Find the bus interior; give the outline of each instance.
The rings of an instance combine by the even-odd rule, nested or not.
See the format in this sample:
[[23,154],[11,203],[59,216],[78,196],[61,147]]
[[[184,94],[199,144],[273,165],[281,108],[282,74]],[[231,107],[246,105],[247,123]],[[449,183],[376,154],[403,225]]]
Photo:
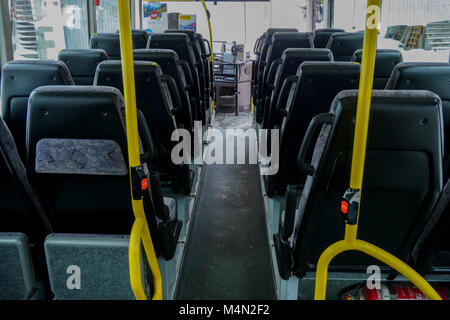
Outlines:
[[0,300],[433,300],[450,300],[450,60],[450,2],[446,0],[252,0],[243,1],[51,0],[6,0],[0,2],[1,113],[0,120]]

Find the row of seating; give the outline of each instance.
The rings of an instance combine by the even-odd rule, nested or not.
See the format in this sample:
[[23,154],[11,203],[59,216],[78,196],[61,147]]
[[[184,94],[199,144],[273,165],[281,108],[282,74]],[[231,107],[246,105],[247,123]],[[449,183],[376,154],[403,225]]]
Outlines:
[[256,122],[262,123],[264,115],[266,99],[271,93],[270,87],[276,73],[277,66],[281,63],[280,59],[284,51],[288,48],[327,48],[332,52],[334,61],[350,61],[355,51],[362,48],[364,34],[360,32],[352,33],[346,33],[341,29],[320,29],[313,33],[302,33],[295,29],[272,28],[267,30],[258,40],[255,46],[254,53],[257,55],[254,61],[252,78],[253,88],[252,92],[255,108]]
[[[354,128],[360,73],[361,50],[350,44],[351,51],[346,51],[345,45],[363,37],[362,33],[350,35],[340,31],[330,30],[325,32],[317,31],[314,41],[327,42],[328,49],[306,48],[288,48],[283,51],[281,59],[255,72],[254,79],[265,79],[260,87],[265,88],[264,111],[260,119],[254,115],[260,129],[280,129],[279,169],[277,174],[266,176],[264,180],[265,190],[269,197],[284,197],[286,205],[280,220],[279,231],[273,235],[281,278],[287,279],[293,274],[302,277],[308,272],[315,270],[319,256],[328,245],[343,238],[344,227],[339,212],[340,201],[349,184]],[[446,88],[450,79],[450,63],[403,63],[400,51],[379,49],[376,55],[374,90],[373,95],[364,181],[362,212],[358,236],[391,252],[403,260],[412,263],[423,274],[450,271],[448,238],[444,235],[450,226],[447,207],[449,190],[442,185],[450,177],[446,171],[448,155],[448,96]],[[352,252],[341,255],[332,262],[331,271],[364,272],[367,265],[380,263],[361,254]],[[263,35],[255,47],[262,59],[265,40]],[[293,32],[283,30],[284,37],[289,37]],[[271,43],[276,43],[278,36],[272,35]],[[339,49],[331,50],[334,42]]]
[[[48,296],[52,292],[56,299],[113,299],[133,298],[128,276],[128,239],[134,219],[130,195],[130,181],[124,113],[121,61],[109,59],[117,57],[103,49],[63,50],[59,56],[60,61],[13,61],[4,66],[2,73],[2,105],[0,157],[1,194],[0,211],[3,222],[0,231],[0,253],[7,263],[0,265],[14,270],[14,276],[4,284],[2,277],[0,298],[17,299],[41,296],[37,294],[36,283],[41,283]],[[153,34],[147,42],[150,49],[135,49],[135,74],[142,167],[149,180],[149,190],[143,190],[144,208],[157,255],[169,260],[173,258],[182,226],[178,214],[177,201],[163,194],[181,194],[186,198],[191,192],[195,172],[186,164],[175,165],[169,157],[175,142],[170,140],[174,129],[183,128],[193,131],[193,120],[203,120],[207,126],[206,107],[209,101],[211,83],[202,66],[208,54],[200,34],[170,31],[165,34]],[[73,290],[69,282],[70,271],[82,269],[83,283],[81,290]],[[117,34],[93,35],[90,46],[100,46],[100,40],[119,39]],[[149,296],[152,288],[150,280],[143,279]],[[195,56],[191,40],[195,41],[199,55]],[[133,41],[136,47],[137,35],[144,32],[133,32]],[[196,112],[191,112],[190,102],[198,102],[194,105]],[[144,277],[150,274],[148,267],[143,270]],[[199,74],[204,81],[200,85]],[[76,86],[71,71],[75,76]]]
[[[264,106],[262,122],[259,126],[263,129],[280,129],[281,138],[280,143],[280,166],[277,174],[267,177],[267,192],[269,196],[284,194],[287,184],[302,184],[306,177],[297,170],[291,171],[296,167],[294,159],[301,145],[301,140],[297,139],[298,135],[303,136],[312,118],[319,113],[327,111],[334,98],[340,91],[350,89],[357,89],[359,84],[359,76],[360,68],[359,64],[353,62],[360,62],[361,50],[356,51],[351,62],[336,62],[332,52],[328,49],[287,49],[280,60],[280,64],[277,69],[274,84],[267,82],[267,87],[273,90],[266,90],[271,94],[264,97]],[[396,50],[378,50],[376,57],[376,69],[374,79],[374,89],[384,89],[395,66],[402,61],[401,53]],[[293,110],[285,109],[285,105],[296,105],[303,104],[302,110]],[[293,86],[297,88],[294,92]]]

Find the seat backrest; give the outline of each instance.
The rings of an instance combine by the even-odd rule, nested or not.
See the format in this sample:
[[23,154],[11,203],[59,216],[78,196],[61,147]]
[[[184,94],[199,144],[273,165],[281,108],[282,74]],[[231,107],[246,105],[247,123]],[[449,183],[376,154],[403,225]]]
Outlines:
[[193,120],[198,120],[205,121],[205,108],[203,103],[199,76],[197,67],[196,66],[196,59],[193,48],[188,35],[184,33],[155,33],[150,35],[149,40],[147,45],[147,49],[170,49],[176,52],[179,58],[186,61],[190,69],[193,79],[193,85],[188,89],[191,97],[191,107],[195,110],[196,118]]
[[270,101],[269,109],[266,116],[266,111],[264,114],[263,128],[267,128],[272,129],[276,126],[281,126],[282,116],[277,112],[276,108],[282,85],[287,77],[295,75],[300,65],[306,61],[333,61],[333,55],[331,51],[327,49],[290,48],[285,50],[281,58],[283,62],[279,65],[275,76],[274,85],[274,89]]
[[340,91],[358,88],[360,72],[360,65],[347,62],[302,62],[297,72],[298,80],[294,93],[291,90],[291,96],[288,100],[286,110],[287,114],[282,123],[280,134],[280,168],[279,173],[281,177],[286,178],[287,183],[303,184],[306,178],[304,174],[298,170],[296,160],[299,149],[309,124],[313,117],[321,113],[328,111],[334,98]]
[[66,64],[76,85],[92,85],[95,76],[95,72],[98,64],[103,61],[109,59],[107,54],[104,50],[100,49],[64,49],[59,52],[58,59]]
[[[442,179],[441,148],[441,104],[438,96],[428,91],[373,91],[370,118],[358,234],[358,238],[374,244],[406,262],[411,252],[413,241],[423,226],[439,196],[443,185]],[[313,170],[308,177],[301,197],[299,210],[296,217],[294,240],[294,272],[299,273],[314,269],[321,254],[329,245],[344,238],[345,223],[339,210],[342,197],[349,186],[358,94],[357,90],[340,92],[333,103],[330,111],[332,124],[312,126],[308,130],[322,129],[318,140],[310,140],[312,145],[302,145],[302,150],[312,146],[316,142],[312,162]],[[368,265],[380,265],[379,261],[357,252],[347,252],[340,255],[333,260],[330,270],[365,272]]]
[[28,98],[32,91],[38,87],[48,85],[74,85],[73,80],[67,67],[62,61],[42,60],[18,60],[10,62],[3,67],[1,98],[2,106],[2,115],[12,134],[16,143],[21,159],[25,162],[25,138]]
[[165,33],[172,34],[180,33],[188,35],[190,42],[189,42],[192,48],[192,52],[194,53],[196,62],[196,66],[199,77],[199,81],[202,101],[206,101],[207,93],[206,86],[207,86],[204,60],[202,55],[201,48],[200,40],[197,36],[197,33],[192,30],[186,30],[170,29],[165,31]]
[[[132,37],[133,47],[136,49],[145,49],[148,41],[149,36],[147,31],[134,29],[133,31],[132,29]],[[115,32],[119,33],[119,29]]]
[[263,76],[263,80],[259,85],[258,98],[263,98],[267,91],[267,80],[269,75],[269,71],[274,61],[281,58],[284,51],[289,48],[313,48],[312,33],[288,32],[283,32],[281,33],[275,33],[272,38],[272,43],[269,47],[267,55],[266,60]]
[[42,245],[46,235],[52,232],[52,227],[49,218],[49,214],[48,210],[44,209],[39,196],[27,177],[27,171],[20,158],[13,138],[6,124],[0,116],[0,222],[0,232],[18,232],[26,234],[31,243]]
[[[397,65],[403,61],[402,53],[398,50],[392,49],[377,49],[376,54],[374,77],[373,88],[381,90],[385,88],[394,69],[396,65]],[[351,61],[361,63],[362,57],[362,49],[358,49],[354,54]]]
[[30,246],[26,235],[22,233],[0,232],[0,300],[27,300],[43,298],[36,296],[38,285],[36,281],[32,258],[29,249]]
[[329,40],[332,34],[337,33],[342,33],[346,31],[343,29],[339,29],[331,28],[329,29],[317,29],[314,33],[313,37],[314,45],[315,48],[326,48]]
[[259,60],[257,66],[257,71],[256,78],[257,82],[262,81],[262,74],[264,70],[268,51],[269,47],[272,43],[272,38],[275,33],[288,32],[292,33],[293,32],[298,32],[298,30],[294,28],[271,28],[266,31],[266,32],[262,41],[259,57]]
[[119,33],[96,33],[91,36],[90,43],[90,49],[103,49],[107,53],[110,60],[121,60],[120,41],[120,37]]
[[356,32],[354,33],[333,33],[331,36],[327,45],[327,48],[331,50],[333,53],[335,61],[351,61],[353,55],[355,51],[363,48],[364,32]]
[[[446,162],[450,153],[450,92],[449,88],[450,78],[450,63],[419,63],[401,63],[396,66],[393,71],[390,79],[386,87],[389,90],[428,90],[433,92],[441,98],[444,126],[444,148],[443,155]],[[448,174],[448,164],[446,164],[444,168],[446,177]]]
[[[176,127],[175,118],[171,113],[173,108],[172,101],[167,85],[162,79],[163,73],[159,65],[153,62],[143,61],[135,61],[134,66],[136,89],[136,98],[137,108],[142,111],[150,129],[152,136],[157,147],[163,149],[157,149],[161,155],[169,152],[170,155],[172,145],[171,136]],[[123,93],[123,82],[121,61],[104,61],[98,66],[94,83],[95,86],[107,86],[117,88]]]
[[182,110],[180,114],[177,114],[177,119],[178,123],[182,123],[183,127],[189,131],[193,131],[193,116],[190,104],[188,93],[186,89],[186,80],[184,72],[180,64],[181,63],[176,52],[169,49],[138,49],[133,51],[134,61],[152,61],[157,63],[161,68],[163,73],[168,75],[173,78],[176,82],[179,94],[182,101]]
[[41,194],[54,211],[54,231],[62,233],[111,234],[129,234],[134,220],[133,212],[130,200],[130,187],[126,133],[122,110],[124,106],[122,95],[119,90],[109,87],[75,86],[70,87],[54,86],[46,86],[34,90],[29,99],[29,110],[27,126],[27,162],[28,172],[36,183]]

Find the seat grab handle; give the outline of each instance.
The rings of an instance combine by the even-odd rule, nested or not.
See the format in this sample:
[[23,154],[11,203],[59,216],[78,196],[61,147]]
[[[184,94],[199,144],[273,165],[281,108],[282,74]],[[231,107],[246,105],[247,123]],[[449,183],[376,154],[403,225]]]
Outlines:
[[286,103],[287,96],[290,91],[292,84],[297,83],[299,78],[295,75],[286,78],[281,88],[279,97],[277,102],[276,109],[279,114],[284,117],[287,115],[286,106],[284,107],[286,108],[282,108],[282,105]]
[[176,107],[173,107],[171,111],[172,114],[176,114],[182,111],[182,105],[181,100],[175,80],[171,77],[167,75],[162,75],[160,79],[168,85],[170,94],[172,100],[175,100],[175,103]]
[[306,163],[305,159],[307,154],[310,149],[311,143],[317,128],[321,128],[325,124],[332,124],[334,119],[333,114],[327,113],[323,113],[314,117],[311,121],[302,142],[299,152],[297,160],[297,165],[299,170],[306,174],[311,176],[315,174],[315,169],[313,165]]
[[181,59],[178,62],[178,63],[181,67],[185,75],[186,81],[187,81],[186,88],[189,89],[194,86],[194,83],[193,76],[188,63],[185,60]]
[[274,88],[274,86],[276,75],[278,70],[278,66],[282,64],[283,60],[282,59],[278,59],[274,61],[273,61],[269,69],[267,80],[266,84],[272,89]]

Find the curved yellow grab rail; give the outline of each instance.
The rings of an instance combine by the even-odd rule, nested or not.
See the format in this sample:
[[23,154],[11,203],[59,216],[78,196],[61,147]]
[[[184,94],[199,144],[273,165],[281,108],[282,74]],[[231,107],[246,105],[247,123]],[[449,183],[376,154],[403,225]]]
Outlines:
[[[381,0],[368,0],[362,62],[361,69],[360,84],[358,98],[354,144],[350,184],[350,188],[357,191],[361,191],[362,187],[364,170],[371,101],[377,41],[377,31],[380,18],[381,4]],[[345,239],[333,244],[324,251],[319,259],[317,269],[315,292],[315,300],[325,300],[327,283],[328,269],[329,265],[334,258],[341,253],[348,251],[359,251],[377,259],[393,268],[408,279],[414,284],[431,300],[441,300],[441,298],[431,286],[416,272],[405,263],[389,253],[367,242],[357,239],[358,224],[360,209],[360,203],[355,224],[346,223],[345,235]]]
[[133,211],[136,219],[131,232],[129,248],[129,268],[131,286],[137,300],[146,300],[147,298],[143,287],[140,266],[140,247],[142,241],[154,280],[154,294],[152,298],[155,300],[162,300],[162,286],[161,275],[145,214],[142,199],[137,200],[133,193],[136,181],[133,181],[132,173],[141,166],[140,159],[139,138],[137,120],[134,68],[132,48],[132,38],[131,33],[129,1],[117,0],[119,17],[120,33],[120,42],[122,62],[122,67],[125,107],[128,151],[130,175],[131,197]]
[[[385,263],[407,278],[431,300],[441,300],[441,298],[429,283],[423,279],[420,275],[405,263],[391,254],[367,242],[349,237],[333,244],[324,251],[320,257],[317,269],[317,274],[314,300],[326,300],[326,292],[328,271],[328,267],[334,257],[342,253],[348,251],[360,251]],[[357,230],[346,230],[346,233],[353,233]],[[355,226],[347,226],[347,228],[355,228]]]

